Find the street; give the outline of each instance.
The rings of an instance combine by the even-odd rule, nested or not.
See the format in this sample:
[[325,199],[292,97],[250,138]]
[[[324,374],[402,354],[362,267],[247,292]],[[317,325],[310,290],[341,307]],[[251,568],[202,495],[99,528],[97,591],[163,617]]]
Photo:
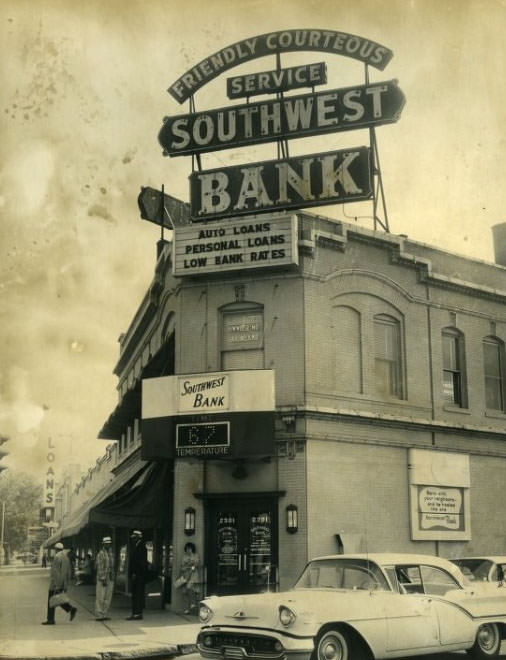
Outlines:
[[160,609],[158,596],[148,597],[143,621],[125,621],[130,612],[130,600],[126,595],[115,594],[109,614],[111,621],[95,622],[94,607],[94,587],[85,585],[77,587],[72,586],[69,593],[78,610],[75,620],[70,623],[68,615],[60,608],[56,608],[56,626],[42,626],[41,622],[46,619],[47,597],[49,569],[28,566],[0,567],[0,656],[35,657],[51,650],[59,655],[67,651],[69,657],[92,652],[167,647],[175,651],[175,645],[194,642],[199,626],[195,617],[184,616]]
[[[95,621],[93,610],[94,604],[94,588],[90,586],[73,586],[69,592],[79,610],[76,618],[71,624],[66,613],[56,608],[56,626],[41,626],[46,617],[47,591],[49,570],[39,567],[18,566],[0,568],[0,656],[36,657],[43,647],[73,657],[86,652],[155,649],[166,646],[172,648],[170,656],[177,652],[176,645],[194,643],[199,627],[195,617],[183,616],[159,608],[159,600],[155,595],[148,597],[143,621],[125,621],[129,613],[130,598],[120,594],[115,594],[110,614],[112,620],[104,622]],[[416,656],[418,660],[453,660],[466,654],[446,654]],[[189,660],[199,660],[199,654],[187,655]],[[504,643],[501,651],[506,651]]]

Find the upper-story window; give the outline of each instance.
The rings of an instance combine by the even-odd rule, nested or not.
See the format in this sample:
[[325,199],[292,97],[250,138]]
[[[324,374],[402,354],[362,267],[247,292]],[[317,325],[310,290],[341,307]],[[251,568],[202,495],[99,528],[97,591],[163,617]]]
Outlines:
[[443,398],[445,403],[462,407],[467,407],[467,402],[465,380],[465,365],[464,338],[461,332],[453,328],[447,328],[442,331],[443,382]]
[[486,408],[493,410],[504,411],[504,381],[505,379],[504,346],[503,342],[493,337],[486,337],[483,341],[484,373]]
[[221,356],[221,368],[225,370],[248,369],[264,369],[264,315],[262,306],[243,303],[236,303],[222,309]]
[[400,324],[398,320],[388,315],[381,314],[374,317],[375,347],[375,364],[376,392],[381,395],[391,397],[402,398],[403,396],[400,330]]

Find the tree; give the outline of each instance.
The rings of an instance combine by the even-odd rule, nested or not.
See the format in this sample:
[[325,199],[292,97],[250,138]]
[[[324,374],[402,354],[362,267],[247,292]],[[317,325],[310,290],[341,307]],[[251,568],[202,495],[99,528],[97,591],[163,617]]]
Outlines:
[[1,513],[1,502],[5,502],[4,533],[4,544],[7,559],[13,551],[22,550],[27,539],[28,527],[39,523],[42,493],[42,485],[35,480],[31,475],[21,472],[12,471],[9,469],[0,474],[0,515]]

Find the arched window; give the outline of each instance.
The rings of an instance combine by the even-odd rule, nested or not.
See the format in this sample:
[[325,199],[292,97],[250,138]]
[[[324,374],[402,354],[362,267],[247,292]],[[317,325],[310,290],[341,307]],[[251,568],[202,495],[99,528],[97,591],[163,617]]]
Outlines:
[[504,368],[504,343],[493,337],[485,337],[483,341],[484,372],[486,408],[493,410],[504,411],[504,377],[505,373]]
[[465,375],[465,361],[464,338],[461,332],[454,328],[445,328],[442,332],[443,383],[443,400],[447,404],[463,407],[467,407],[467,395]]
[[225,370],[246,369],[264,369],[264,319],[263,306],[249,303],[234,303],[222,308],[221,357],[221,368]]
[[338,388],[348,392],[363,393],[362,374],[362,351],[361,318],[360,313],[350,306],[340,305],[334,308],[333,326],[334,330],[334,350]]
[[382,396],[403,398],[402,368],[401,357],[401,341],[400,324],[398,320],[386,314],[381,314],[374,317],[375,351],[375,362],[376,392]]

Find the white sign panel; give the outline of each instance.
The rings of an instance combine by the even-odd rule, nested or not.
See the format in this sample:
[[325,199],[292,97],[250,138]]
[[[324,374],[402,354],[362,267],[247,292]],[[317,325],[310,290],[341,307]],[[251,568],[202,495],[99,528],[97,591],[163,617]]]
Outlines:
[[274,370],[234,370],[234,371],[170,376],[146,379],[142,380],[142,418],[147,419],[159,417],[169,417],[177,415],[213,414],[221,412],[262,412],[275,410],[274,381]]
[[178,377],[178,392],[177,405],[179,414],[192,413],[201,411],[210,412],[219,412],[228,411],[230,404],[230,374],[224,373],[218,376],[210,378],[204,375],[192,376],[182,376]]
[[297,219],[296,215],[278,214],[267,214],[260,216],[249,216],[239,220],[231,220],[190,225],[186,227],[178,227],[174,233],[173,248],[173,275],[180,276],[265,267],[282,266],[298,263],[297,234]]
[[421,540],[462,541],[471,539],[470,514],[470,471],[468,455],[436,450],[410,449],[408,463],[410,490],[411,533],[413,540]]
[[422,529],[440,528],[452,530],[459,530],[461,527],[461,517],[463,514],[463,499],[461,490],[456,488],[426,487],[419,487],[419,496],[420,523]]

